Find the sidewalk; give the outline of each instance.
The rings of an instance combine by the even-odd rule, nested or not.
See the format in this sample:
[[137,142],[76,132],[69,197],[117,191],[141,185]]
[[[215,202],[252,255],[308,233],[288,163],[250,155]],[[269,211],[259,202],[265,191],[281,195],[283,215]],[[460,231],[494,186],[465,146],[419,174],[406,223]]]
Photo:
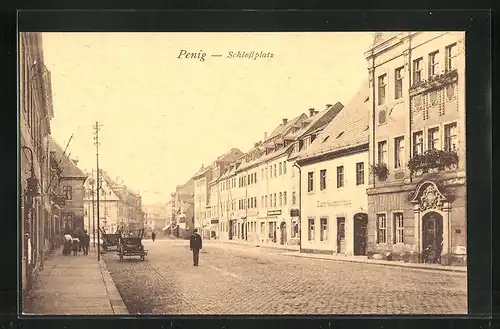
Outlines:
[[81,252],[76,256],[62,256],[62,249],[55,250],[44,263],[44,268],[35,279],[32,289],[24,299],[22,313],[24,315],[126,315],[128,312],[102,258],[100,262],[97,261],[97,251],[90,246],[88,256],[83,256]]
[[256,241],[251,241],[233,240],[229,240],[209,239],[211,240],[204,239],[204,241],[206,241],[210,243],[221,243],[236,244],[262,248],[278,249],[290,251],[299,251],[300,249],[299,245],[282,245],[278,243],[260,243]]
[[463,266],[446,266],[438,264],[430,264],[412,263],[408,263],[400,261],[395,261],[379,260],[369,259],[365,256],[350,256],[338,255],[316,254],[293,252],[287,252],[281,254],[285,256],[296,257],[310,258],[323,259],[344,262],[366,263],[369,264],[385,266],[402,267],[419,269],[434,270],[447,271],[454,272],[467,273],[467,267]]

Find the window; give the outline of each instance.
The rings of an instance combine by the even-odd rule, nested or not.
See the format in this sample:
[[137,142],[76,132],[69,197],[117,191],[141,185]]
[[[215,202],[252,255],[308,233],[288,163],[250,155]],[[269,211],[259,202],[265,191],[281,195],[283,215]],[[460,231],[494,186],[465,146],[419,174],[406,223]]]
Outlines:
[[292,193],[292,205],[295,205],[296,203],[296,193],[294,190]]
[[413,84],[416,84],[422,81],[422,70],[423,62],[422,58],[420,58],[413,61]]
[[312,192],[314,189],[314,174],[313,172],[309,172],[308,175],[308,192]]
[[277,204],[277,195],[278,194],[274,193],[273,198],[273,204],[275,208]]
[[451,151],[456,150],[457,142],[457,126],[456,122],[451,124],[445,125],[444,130],[445,128],[445,150],[447,151]]
[[286,174],[287,172],[287,163],[285,160],[283,163],[283,174]]
[[281,191],[279,194],[279,206],[281,207],[283,204],[283,195]]
[[356,185],[363,185],[364,183],[364,162],[358,162],[360,163],[356,163]]
[[261,196],[261,207],[263,207],[265,203],[264,202],[264,196]]
[[400,168],[403,166],[404,152],[404,137],[402,136],[394,139],[394,167],[396,168]]
[[320,190],[325,190],[326,188],[326,169],[322,169],[321,171],[320,169]]
[[268,169],[266,166],[265,171],[265,177],[267,180],[268,176]]
[[400,67],[395,70],[395,99],[398,99],[402,97],[403,93],[403,71],[404,67]]
[[277,167],[275,163],[274,166],[274,177],[277,177]]
[[378,163],[380,164],[384,163],[387,164],[387,141],[382,141],[378,143]]
[[282,175],[282,164],[280,161],[279,166],[279,175]]
[[377,243],[387,243],[387,228],[386,215],[384,214],[377,214]]
[[314,240],[315,235],[314,230],[314,218],[309,218],[308,221],[308,239],[309,241]]
[[63,221],[64,225],[64,230],[71,230],[73,227],[73,213],[64,213],[62,216]]
[[257,181],[257,173],[256,172],[252,175],[254,175],[254,183],[258,182]]
[[265,199],[265,206],[268,207],[269,207],[268,202],[268,198],[266,194]]
[[404,243],[404,228],[403,213],[394,213],[393,216],[393,221],[394,235],[393,233],[394,239],[394,244]]
[[429,77],[431,77],[439,73],[439,62],[438,58],[439,54],[439,51],[435,51],[435,52],[429,54]]
[[337,188],[340,188],[344,186],[344,167],[342,166],[338,166],[337,169]]
[[287,191],[283,192],[283,203],[286,207],[287,203],[287,192],[285,192]]
[[378,77],[378,105],[380,105],[385,104],[386,98],[386,74],[385,74]]
[[328,240],[328,219],[326,218],[321,218],[320,221],[320,241],[324,241]]
[[72,187],[70,186],[63,186],[63,193],[65,197],[66,200],[72,200]]
[[263,181],[264,177],[264,168],[262,168],[261,171],[261,178]]
[[423,154],[423,133],[421,132],[415,132],[413,135],[413,156],[419,155]]
[[257,208],[257,197],[254,197],[254,208]]
[[445,48],[445,69],[447,72],[456,69],[457,46],[456,43],[450,45]]
[[439,149],[439,127],[434,127],[436,128],[430,128],[428,131],[428,149],[431,150],[435,150]]
[[272,194],[269,194],[269,206],[272,207],[273,207],[273,201]]

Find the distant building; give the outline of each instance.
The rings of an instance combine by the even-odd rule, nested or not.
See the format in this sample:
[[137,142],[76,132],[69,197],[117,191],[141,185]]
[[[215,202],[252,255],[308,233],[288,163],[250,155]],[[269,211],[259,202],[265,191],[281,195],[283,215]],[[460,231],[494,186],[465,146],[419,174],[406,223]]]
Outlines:
[[368,190],[369,219],[368,228],[368,253],[409,261],[450,264],[465,264],[467,240],[466,215],[465,72],[465,32],[406,32],[401,33],[378,33],[373,44],[365,54],[367,60],[370,82],[371,107],[369,159],[374,171],[371,177],[371,186]]
[[145,231],[149,237],[154,230],[157,234],[167,225],[165,225],[171,216],[171,214],[168,214],[168,208],[166,204],[161,202],[156,203],[147,205],[143,205],[143,209],[145,214]]
[[194,220],[194,179],[190,179],[183,185],[177,186],[175,192],[171,194],[172,216],[172,227],[170,231],[175,235],[182,238],[188,238],[192,233],[195,225]]

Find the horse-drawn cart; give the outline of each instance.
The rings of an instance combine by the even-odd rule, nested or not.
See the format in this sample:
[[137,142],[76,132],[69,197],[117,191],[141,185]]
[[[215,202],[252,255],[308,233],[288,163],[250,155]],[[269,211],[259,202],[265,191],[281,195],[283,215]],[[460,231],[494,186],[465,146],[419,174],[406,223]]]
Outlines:
[[104,229],[100,228],[101,233],[103,242],[103,248],[106,253],[110,247],[115,247],[117,251],[119,247],[120,238],[120,234],[118,230],[115,234],[110,233],[106,233]]
[[136,235],[132,234],[128,236],[120,235],[120,242],[118,248],[120,262],[121,260],[122,262],[124,257],[133,256],[139,256],[141,261],[144,261],[147,255],[147,251],[144,247],[142,243],[142,238],[144,234],[144,229],[140,229]]

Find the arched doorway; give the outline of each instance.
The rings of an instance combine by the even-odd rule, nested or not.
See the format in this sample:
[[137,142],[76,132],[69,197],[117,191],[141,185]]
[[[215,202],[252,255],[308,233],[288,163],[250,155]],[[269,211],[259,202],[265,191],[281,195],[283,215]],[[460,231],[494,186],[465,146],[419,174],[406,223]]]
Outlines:
[[443,217],[439,213],[435,212],[430,212],[423,216],[422,221],[422,259],[424,263],[440,263],[441,259],[441,253],[443,245]]
[[366,255],[367,239],[367,235],[368,215],[365,213],[359,213],[354,215],[354,255]]
[[280,244],[282,245],[286,244],[287,239],[286,224],[284,221],[280,224]]

